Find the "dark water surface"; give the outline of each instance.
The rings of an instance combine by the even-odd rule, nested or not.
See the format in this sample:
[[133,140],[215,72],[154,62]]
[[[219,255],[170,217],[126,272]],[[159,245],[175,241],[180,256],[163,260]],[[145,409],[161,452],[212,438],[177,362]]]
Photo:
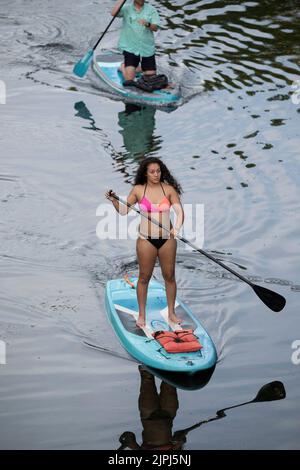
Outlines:
[[[204,248],[247,277],[287,297],[287,307],[276,315],[261,303],[252,290],[213,263],[179,245],[177,261],[178,292],[208,329],[218,349],[219,362],[207,385],[177,388],[179,406],[173,425],[173,432],[214,416],[217,410],[252,400],[262,385],[277,379],[285,385],[285,400],[251,404],[230,410],[225,417],[189,431],[184,449],[300,449],[300,365],[292,363],[292,343],[300,338],[299,301],[300,296],[299,243],[300,170],[299,157],[300,79],[299,74],[300,10],[298,1],[150,1],[161,13],[163,26],[157,37],[160,68],[182,84],[183,104],[173,112],[129,106],[101,91],[92,71],[81,81],[72,76],[72,66],[107,26],[112,1],[36,1],[0,0],[1,80],[7,87],[6,104],[0,104],[1,122],[0,205],[1,209],[0,286],[1,306],[0,339],[6,343],[6,365],[0,365],[0,448],[5,449],[116,449],[123,431],[133,431],[140,443],[142,428],[138,408],[140,381],[139,365],[127,359],[107,320],[104,307],[104,289],[107,279],[137,272],[134,240],[99,240],[96,235],[98,205],[105,202],[104,191],[110,186],[123,196],[128,193],[138,164],[145,155],[161,156],[184,188],[183,203],[204,204],[205,224]],[[102,43],[103,48],[115,47],[120,25],[116,21]],[[116,352],[115,356],[85,347],[84,339]],[[155,267],[155,276],[162,280],[160,269]]]

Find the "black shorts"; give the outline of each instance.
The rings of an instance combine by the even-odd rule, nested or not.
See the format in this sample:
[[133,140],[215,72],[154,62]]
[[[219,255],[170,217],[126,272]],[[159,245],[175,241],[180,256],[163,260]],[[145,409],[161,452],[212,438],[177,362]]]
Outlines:
[[125,51],[123,51],[124,59],[124,63],[125,67],[131,66],[137,68],[141,60],[141,65],[142,71],[156,70],[156,64],[155,55],[153,55],[149,57],[141,57],[129,52]]

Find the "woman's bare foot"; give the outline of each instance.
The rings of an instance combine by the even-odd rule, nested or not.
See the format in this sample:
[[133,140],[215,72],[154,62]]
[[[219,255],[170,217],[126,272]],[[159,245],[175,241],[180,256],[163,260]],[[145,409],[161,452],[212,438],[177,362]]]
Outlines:
[[144,315],[139,314],[138,319],[136,323],[136,326],[140,328],[144,328],[146,326],[145,317]]
[[168,320],[176,324],[180,324],[182,323],[182,319],[178,318],[175,314],[175,313],[170,314],[169,312],[168,319]]

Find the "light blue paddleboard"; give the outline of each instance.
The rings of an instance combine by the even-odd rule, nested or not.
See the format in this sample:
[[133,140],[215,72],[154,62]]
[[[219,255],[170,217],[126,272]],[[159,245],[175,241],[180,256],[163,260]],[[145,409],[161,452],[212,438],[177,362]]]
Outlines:
[[[130,355],[147,366],[167,371],[193,373],[215,366],[217,359],[216,349],[212,340],[197,318],[192,313],[188,307],[178,299],[176,299],[176,315],[184,321],[180,326],[169,321],[165,288],[159,283],[152,279],[149,284],[146,309],[146,327],[142,329],[135,326],[138,315],[138,305],[136,291],[123,279],[107,281],[106,290],[106,309],[108,317],[121,343]],[[198,338],[203,348],[197,352],[179,353],[169,353],[153,338],[152,333],[159,330],[175,331],[179,329],[191,329]],[[132,283],[136,286],[137,278],[131,278]]]
[[149,93],[134,87],[124,87],[123,84],[124,80],[123,75],[118,69],[123,61],[123,55],[109,51],[103,51],[98,54],[96,50],[93,57],[93,67],[96,74],[108,87],[112,91],[125,98],[137,102],[142,102],[146,104],[161,106],[174,106],[178,105],[181,97],[178,87],[171,87]]

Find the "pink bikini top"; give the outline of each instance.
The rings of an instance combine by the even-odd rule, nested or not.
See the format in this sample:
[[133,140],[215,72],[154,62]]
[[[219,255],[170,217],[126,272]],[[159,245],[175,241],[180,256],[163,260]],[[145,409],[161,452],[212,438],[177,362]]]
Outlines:
[[164,197],[161,202],[157,205],[157,207],[153,205],[145,195],[147,184],[145,186],[144,194],[142,198],[139,203],[139,205],[142,211],[147,212],[166,212],[170,210],[171,204],[167,197],[163,188],[162,183],[161,185],[164,195]]

